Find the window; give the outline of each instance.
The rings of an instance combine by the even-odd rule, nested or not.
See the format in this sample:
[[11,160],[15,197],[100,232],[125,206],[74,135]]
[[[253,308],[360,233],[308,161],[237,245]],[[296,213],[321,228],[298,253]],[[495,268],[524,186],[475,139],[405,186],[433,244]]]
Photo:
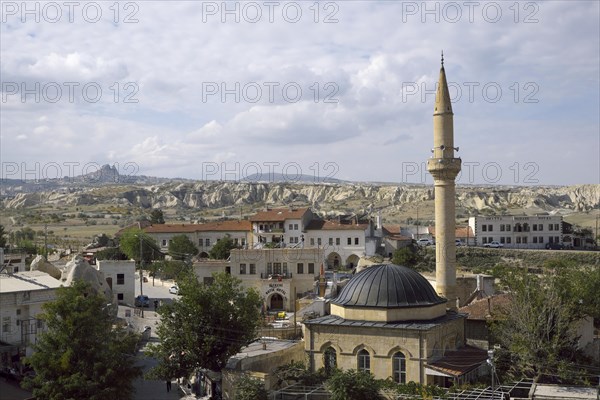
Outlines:
[[205,240],[205,246],[208,247],[210,246],[210,240],[211,239],[207,238]]
[[11,317],[3,317],[2,322],[2,332],[5,333],[10,333],[11,331]]
[[485,232],[487,231],[487,225],[483,224],[482,227],[482,231]]
[[503,224],[500,225],[500,230],[501,232],[505,231],[505,225]]
[[240,266],[240,275],[245,275],[246,273],[246,265],[245,263],[241,263]]
[[543,224],[539,224],[538,227],[539,231],[543,231]]
[[198,241],[199,247],[203,247],[203,239],[201,238],[200,237]]
[[550,236],[549,239],[549,243],[553,243],[553,237]]
[[487,242],[487,238],[486,237],[482,237],[482,244],[486,244]]
[[297,272],[298,274],[302,274],[304,273],[303,270],[304,270],[303,267],[303,263],[298,263],[297,266]]
[[124,294],[122,293],[118,293],[117,298],[119,301],[123,301],[124,299]]
[[348,237],[347,240],[347,245],[351,245],[352,243],[352,238]]
[[532,240],[532,243],[537,244],[537,240],[538,238],[534,236]]
[[357,361],[357,365],[358,363],[357,369],[362,371],[369,372],[370,372],[370,356],[367,350],[363,349],[358,352]]
[[277,275],[280,275],[282,272],[282,264],[279,262],[275,263],[273,263],[273,273]]
[[256,274],[256,265],[254,264],[249,264],[249,274],[254,275]]
[[398,383],[406,383],[406,358],[404,354],[400,352],[398,352],[393,355],[392,360],[393,380]]
[[165,239],[162,240],[162,245],[163,247],[167,246],[167,240]]
[[522,243],[525,244],[529,243],[528,242],[528,238],[527,237],[523,237],[522,239]]
[[325,351],[323,355],[323,361],[324,367],[326,372],[330,372],[334,370],[337,366],[337,357],[335,349],[331,347],[330,347],[325,350]]
[[283,265],[283,271],[282,271],[285,276],[289,275],[288,274],[288,269],[287,262],[284,262]]
[[340,246],[338,245],[342,244],[340,242],[340,238],[336,238],[336,245]]
[[42,319],[38,319],[36,320],[37,322],[37,328],[39,329],[43,329],[44,327],[44,321]]
[[318,238],[317,241],[318,246],[321,246],[322,242],[321,238]]
[[241,240],[241,245],[244,246],[246,245],[246,239],[244,238],[239,239]]
[[329,245],[332,246],[333,246],[333,238],[329,238]]
[[559,243],[560,241],[559,242],[559,237],[557,236],[554,237],[555,243]]
[[293,230],[293,224],[289,224],[288,228],[290,229],[288,230]]
[[560,230],[559,225],[560,224],[555,224],[554,226],[554,230],[557,231],[559,231]]
[[505,237],[500,237],[500,242],[501,244],[505,244]]
[[516,238],[516,243],[519,244],[521,243],[521,237],[519,236],[517,237]]
[[506,231],[511,231],[511,226],[512,225],[508,224],[506,226]]
[[541,243],[539,244],[544,243],[543,241],[543,237],[541,235],[538,239],[538,242]]
[[509,244],[511,244],[511,237],[507,237],[506,239],[506,243]]
[[355,245],[359,245],[359,238],[355,238]]
[[234,238],[234,245],[237,247],[239,244],[239,240],[238,238]]
[[298,224],[294,224],[294,230],[299,230],[299,228]]
[[123,274],[117,274],[117,285],[123,285],[125,280],[125,275]]
[[538,225],[536,224],[532,224],[532,227],[533,231],[537,231]]
[[488,227],[488,232],[492,232],[493,230],[493,225],[489,224]]
[[273,273],[272,263],[268,262],[267,265],[267,274],[270,275]]
[[314,264],[315,263],[308,263],[308,273],[310,274],[314,274],[314,269],[315,271]]
[[316,245],[315,244],[314,238],[310,238],[310,245],[312,246]]
[[549,231],[552,231],[553,229],[553,224],[549,224],[548,227]]

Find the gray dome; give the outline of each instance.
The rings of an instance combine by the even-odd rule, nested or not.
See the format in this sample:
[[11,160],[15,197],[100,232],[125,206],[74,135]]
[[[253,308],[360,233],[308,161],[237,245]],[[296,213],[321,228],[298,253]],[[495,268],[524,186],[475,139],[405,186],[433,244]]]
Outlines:
[[419,273],[409,268],[393,264],[375,265],[367,268],[354,276],[345,286],[341,292],[331,303],[344,307],[392,308],[425,307],[445,303],[446,299],[439,297],[429,282]]

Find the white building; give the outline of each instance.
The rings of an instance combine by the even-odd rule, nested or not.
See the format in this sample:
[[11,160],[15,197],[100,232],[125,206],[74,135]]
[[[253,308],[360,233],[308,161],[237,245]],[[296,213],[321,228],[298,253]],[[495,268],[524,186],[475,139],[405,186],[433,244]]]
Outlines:
[[251,222],[245,220],[230,220],[228,221],[223,221],[200,224],[162,224],[152,225],[144,228],[144,231],[154,239],[162,250],[166,252],[169,244],[174,236],[184,234],[197,246],[200,252],[199,255],[202,258],[208,258],[209,252],[219,239],[229,235],[237,246],[252,246]]
[[472,230],[475,236],[476,245],[484,245],[493,241],[496,241],[508,248],[542,249],[554,245],[562,245],[563,241],[562,225],[562,216],[539,215],[531,216],[516,216],[505,215],[501,216],[477,216],[469,218],[469,226]]
[[27,271],[12,274],[8,273],[0,273],[0,339],[2,346],[0,346],[0,366],[5,366],[17,368],[22,356],[28,356],[32,354],[32,346],[36,341],[37,335],[46,329],[44,322],[37,317],[42,313],[42,305],[56,298],[56,289],[61,286],[62,282],[41,271]]
[[252,233],[254,238],[254,242],[259,246],[274,243],[280,246],[281,242],[285,245],[301,247],[306,238],[304,234],[306,227],[315,216],[308,207],[296,208],[291,207],[287,208],[267,209],[259,212],[250,218]]
[[113,304],[119,304],[134,305],[135,291],[135,261],[111,260],[99,260],[95,266],[97,270],[103,273],[107,283],[111,289],[113,294]]
[[315,219],[310,222],[306,228],[306,238],[305,247],[313,248],[316,247],[324,250],[326,265],[328,269],[344,267],[351,269],[357,266],[360,257],[375,255],[378,240],[374,237],[372,224],[368,221],[343,221],[321,220]]

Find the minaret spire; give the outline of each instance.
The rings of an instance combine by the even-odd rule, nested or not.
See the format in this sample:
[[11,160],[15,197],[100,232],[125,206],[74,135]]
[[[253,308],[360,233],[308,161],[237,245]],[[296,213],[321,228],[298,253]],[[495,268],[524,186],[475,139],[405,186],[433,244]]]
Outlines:
[[441,52],[441,67],[443,70],[444,64],[444,60],[443,49]]

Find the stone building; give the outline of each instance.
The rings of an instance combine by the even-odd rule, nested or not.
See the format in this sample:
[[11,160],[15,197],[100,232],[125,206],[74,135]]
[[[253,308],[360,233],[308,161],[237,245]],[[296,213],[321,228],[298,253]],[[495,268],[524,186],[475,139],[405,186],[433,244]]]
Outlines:
[[[372,266],[355,275],[331,303],[331,315],[305,321],[305,347],[312,371],[322,368],[358,369],[371,372],[378,380],[390,377],[396,382],[405,383],[410,381],[446,386],[452,382],[462,383],[478,375],[487,357],[487,352],[464,345],[464,314],[446,310],[447,300],[438,296],[429,282],[417,272],[407,267],[390,264]],[[450,364],[454,367],[450,369],[445,366]]]

